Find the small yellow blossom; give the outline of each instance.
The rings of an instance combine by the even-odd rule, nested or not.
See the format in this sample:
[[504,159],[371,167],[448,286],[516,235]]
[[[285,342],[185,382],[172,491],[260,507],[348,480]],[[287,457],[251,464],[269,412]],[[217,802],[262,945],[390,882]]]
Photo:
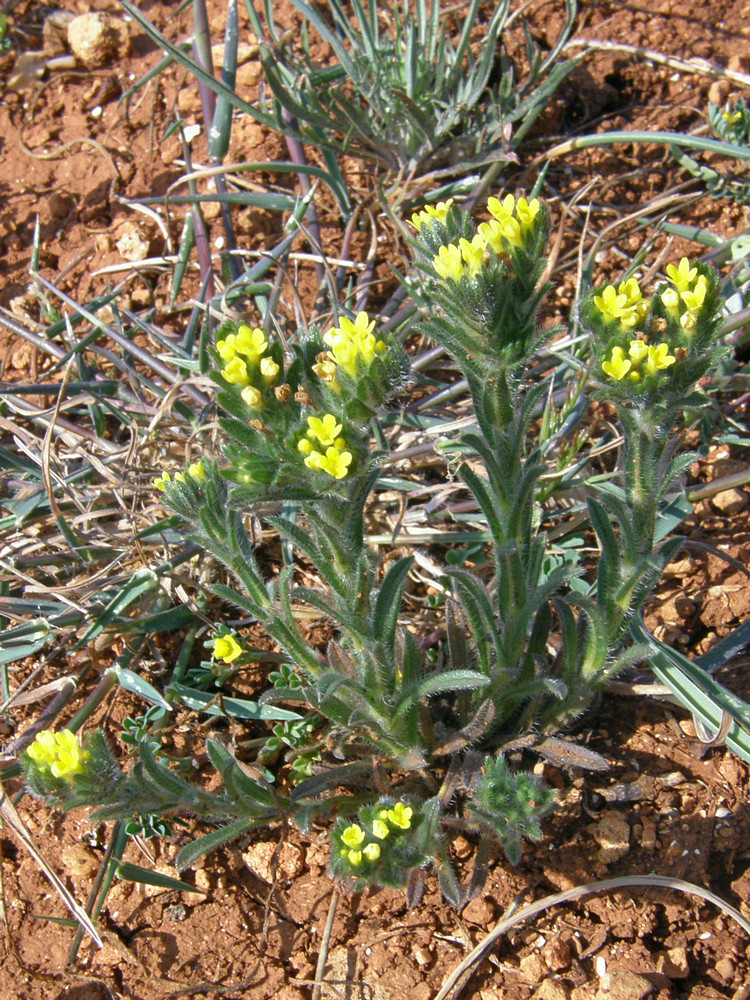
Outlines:
[[640,340],[633,340],[630,344],[628,353],[633,365],[639,365],[642,360],[647,356],[649,348],[647,344]]
[[348,859],[353,866],[359,866],[362,861],[362,852],[358,850],[352,850],[348,852]]
[[378,860],[381,854],[381,850],[380,845],[373,843],[369,843],[363,850],[364,855],[369,861],[373,862]]
[[361,846],[365,839],[365,832],[363,828],[356,824],[352,824],[343,831],[341,838],[343,843],[349,848],[357,849]]
[[[383,840],[387,838],[389,834],[389,828],[386,823],[381,820],[373,820],[372,827],[373,834],[377,839]],[[386,815],[387,817],[387,810]]]
[[241,395],[242,399],[250,409],[256,410],[261,408],[263,404],[263,398],[261,392],[253,386],[248,385],[242,390]]
[[697,279],[693,288],[684,290],[680,293],[680,297],[691,313],[696,314],[700,312],[704,304],[706,295],[708,290],[708,283],[705,275],[700,275]]
[[232,384],[243,386],[247,385],[250,381],[245,361],[238,357],[234,357],[221,372],[226,381]]
[[645,364],[645,369],[648,374],[653,374],[660,370],[664,370],[676,362],[676,358],[668,353],[669,349],[669,345],[663,342],[662,344],[649,346],[648,353],[648,357]]
[[237,352],[236,351],[235,342],[236,338],[234,334],[229,334],[226,339],[217,342],[217,351],[226,365],[235,358]]
[[260,365],[260,372],[262,376],[270,382],[272,382],[278,375],[280,371],[280,367],[271,357],[261,358]]
[[400,801],[392,809],[387,810],[387,815],[389,822],[393,825],[405,830],[411,828],[411,820],[413,813],[413,809]]
[[268,343],[263,330],[259,328],[252,329],[248,326],[243,324],[240,327],[234,342],[235,350],[246,357],[251,361],[255,362],[264,354],[268,347]]
[[386,349],[385,342],[376,339],[374,333],[375,321],[370,319],[366,312],[362,311],[352,321],[343,316],[339,327],[333,328],[324,335],[323,340],[331,349],[323,359],[318,358],[319,364],[312,369],[327,381],[335,383],[336,370],[326,366],[331,363],[335,363],[351,377],[356,377],[358,370],[358,361],[364,362],[364,366],[369,366],[377,354],[382,354]]
[[167,492],[167,485],[171,484],[172,481],[170,473],[165,473],[161,476],[153,480],[153,486],[158,490],[162,492]]
[[502,222],[505,219],[512,216],[516,206],[515,197],[511,194],[507,194],[501,203],[497,198],[492,197],[488,199],[487,205],[488,209],[495,219]]
[[666,289],[660,296],[662,302],[669,315],[674,317],[680,312],[680,297],[678,292],[674,289]]
[[356,343],[341,337],[335,339],[331,344],[331,350],[328,354],[330,360],[352,378],[356,377],[357,373],[357,359],[359,355]]
[[200,459],[198,462],[190,464],[187,469],[187,474],[198,481],[205,481],[206,476],[202,461]]
[[517,200],[515,211],[515,215],[520,225],[524,229],[528,229],[533,223],[540,210],[540,202],[535,198],[530,202],[522,197]]
[[441,246],[436,257],[433,258],[433,265],[438,275],[445,280],[451,279],[457,282],[460,281],[464,271],[461,248],[453,243],[446,246]]
[[421,232],[423,226],[431,224],[433,222],[444,223],[447,217],[449,211],[453,203],[453,198],[444,201],[440,201],[434,206],[428,205],[419,212],[414,214],[411,220],[412,224],[417,231]]
[[322,446],[327,447],[334,445],[335,440],[342,430],[342,426],[334,415],[327,413],[321,418],[314,416],[308,417],[308,426],[307,437],[313,440],[317,440]]
[[486,250],[486,242],[478,232],[470,242],[464,238],[460,239],[459,244],[463,261],[466,266],[469,276],[473,277],[481,270]]
[[80,750],[76,735],[71,731],[66,729],[59,732],[48,730],[38,733],[34,741],[28,748],[28,756],[38,764],[47,766],[54,777],[63,778],[81,771],[88,755]]
[[611,359],[602,363],[602,370],[612,378],[618,381],[622,380],[632,367],[632,361],[625,357],[623,348],[616,346],[612,348]]
[[672,264],[668,265],[666,269],[669,279],[679,292],[687,291],[697,274],[697,269],[691,266],[687,257],[683,257],[677,267]]
[[618,295],[626,295],[626,300],[625,307],[628,308],[634,307],[638,302],[642,300],[642,293],[637,279],[632,277],[620,283],[617,289]]
[[217,636],[214,641],[213,652],[214,658],[228,664],[231,663],[241,655],[243,650],[241,646],[232,635]]
[[628,297],[626,294],[618,292],[614,285],[607,285],[602,291],[600,295],[594,296],[594,303],[604,317],[609,320],[614,319],[621,319],[623,312],[627,309]]
[[313,451],[313,446],[311,442],[305,438],[303,438],[298,442],[297,447],[298,451],[305,456],[309,456]]
[[739,110],[732,112],[728,110],[722,113],[722,117],[727,124],[731,125],[736,123],[742,119],[742,112]]
[[348,468],[354,458],[349,451],[339,451],[336,447],[330,446],[324,455],[314,449],[305,460],[305,465],[310,468],[325,472],[338,480],[345,478],[348,472]]

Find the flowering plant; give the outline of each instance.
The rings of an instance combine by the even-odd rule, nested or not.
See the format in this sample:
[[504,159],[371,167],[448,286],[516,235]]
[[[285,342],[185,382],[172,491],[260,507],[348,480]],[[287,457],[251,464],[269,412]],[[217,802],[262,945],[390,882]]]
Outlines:
[[[674,429],[684,412],[704,404],[696,385],[716,361],[719,296],[714,271],[683,259],[648,299],[634,275],[590,293],[584,300],[580,319],[590,334],[591,380],[598,395],[616,407],[625,441],[616,478],[586,503],[602,551],[587,581],[576,562],[554,560],[544,524],[550,489],[542,480],[552,463],[556,482],[573,480],[563,460],[563,422],[548,400],[550,387],[536,372],[537,352],[558,333],[538,326],[550,215],[543,202],[511,196],[488,199],[486,221],[478,223],[447,199],[412,216],[417,280],[428,303],[420,329],[444,348],[468,384],[475,424],[444,443],[490,534],[486,577],[454,564],[444,570],[452,588],[444,609],[445,642],[431,658],[403,617],[403,593],[413,561],[406,557],[381,561],[365,543],[365,506],[382,471],[383,451],[376,420],[411,381],[409,358],[394,336],[384,336],[368,313],[344,315],[328,330],[306,329],[284,344],[262,328],[225,321],[216,334],[213,375],[225,438],[222,455],[154,482],[175,512],[196,525],[196,538],[228,568],[236,585],[212,584],[211,590],[263,625],[285,658],[254,710],[281,713],[272,740],[261,740],[249,768],[220,743],[208,740],[207,755],[224,780],[220,791],[205,792],[178,774],[179,763],[160,756],[145,737],[132,770],[121,774],[99,733],[92,734],[78,758],[69,737],[47,737],[26,761],[30,784],[72,804],[97,803],[99,817],[191,813],[225,825],[182,850],[180,864],[275,816],[290,817],[305,831],[315,819],[331,818],[331,872],[348,883],[405,886],[411,902],[418,898],[423,870],[434,862],[445,894],[457,904],[481,888],[495,838],[515,863],[524,838],[538,838],[553,795],[533,776],[508,765],[504,753],[515,748],[593,768],[607,767],[601,757],[553,734],[583,712],[607,678],[645,654],[630,638],[628,627],[680,540],[659,538],[657,527],[667,492],[693,456],[677,456]],[[316,584],[303,586],[290,559],[277,576],[262,572],[248,530],[247,511],[278,531],[290,550],[313,566]],[[212,666],[200,683],[224,685],[234,668],[252,657],[240,632],[221,628],[212,639]],[[459,886],[450,859],[451,837],[460,829],[478,840],[472,885]],[[325,649],[310,642],[299,620],[305,606],[332,623]],[[276,787],[273,767],[287,767],[291,788]],[[167,695],[185,698],[185,689],[175,683]],[[70,778],[68,799],[54,782]],[[578,407],[581,384],[567,397]]]

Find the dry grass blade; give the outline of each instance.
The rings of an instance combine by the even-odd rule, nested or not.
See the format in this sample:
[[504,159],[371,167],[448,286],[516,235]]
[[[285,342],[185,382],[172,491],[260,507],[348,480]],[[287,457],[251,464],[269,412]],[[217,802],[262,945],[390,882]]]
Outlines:
[[565,903],[599,892],[635,887],[655,886],[692,894],[714,904],[735,920],[750,936],[750,922],[744,918],[740,912],[709,890],[680,879],[654,875],[625,876],[589,884],[544,897],[510,916],[501,920],[491,932],[467,955],[446,980],[434,1000],[455,1000],[464,989],[480,962],[495,943],[510,929],[554,906]]
[[322,989],[324,982],[323,977],[329,949],[330,940],[340,894],[338,889],[334,888],[332,895],[323,935],[321,943],[315,975],[315,986],[313,992],[313,1000],[320,1000]]
[[94,926],[85,911],[76,901],[38,849],[11,801],[3,789],[0,799],[0,817],[16,835],[23,846],[34,859],[64,903],[66,907],[99,947],[102,947],[102,942]]

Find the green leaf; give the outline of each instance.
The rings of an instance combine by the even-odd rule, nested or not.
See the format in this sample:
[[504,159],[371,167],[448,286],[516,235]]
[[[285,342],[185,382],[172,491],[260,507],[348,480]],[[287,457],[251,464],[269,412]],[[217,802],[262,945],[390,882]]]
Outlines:
[[242,818],[199,838],[182,848],[177,857],[175,864],[176,869],[181,871],[193,864],[200,857],[238,838],[254,827],[260,825],[258,819]]
[[255,702],[199,691],[179,683],[171,683],[166,693],[176,695],[189,709],[214,715],[225,715],[237,718],[272,721],[297,720],[303,717],[295,712],[269,705],[259,705]]
[[121,687],[170,712],[172,711],[172,706],[152,685],[137,674],[125,667],[114,666],[106,671],[106,674],[115,675]]
[[181,891],[205,894],[204,891],[179,880],[170,877],[164,874],[127,862],[121,861],[116,864],[115,869],[117,877],[122,880],[157,886],[166,890]]
[[374,615],[374,626],[375,636],[384,643],[387,649],[391,650],[395,641],[395,635],[401,603],[402,590],[410,568],[413,562],[413,557],[407,556],[399,559],[390,566],[380,588],[377,598]]
[[654,673],[672,692],[682,706],[688,710],[707,727],[717,734],[721,729],[727,713],[732,719],[725,740],[726,744],[745,761],[750,762],[750,705],[715,681],[707,672],[683,655],[660,642],[648,632],[639,616],[632,624],[631,630],[636,640],[645,640],[655,650],[650,662]]

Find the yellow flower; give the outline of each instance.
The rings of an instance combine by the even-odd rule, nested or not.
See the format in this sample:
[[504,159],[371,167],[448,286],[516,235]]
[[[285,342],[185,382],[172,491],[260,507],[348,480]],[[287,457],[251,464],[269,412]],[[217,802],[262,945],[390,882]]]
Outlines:
[[630,344],[628,353],[633,365],[639,365],[640,363],[648,353],[649,348],[645,342],[638,340],[633,340]]
[[[389,828],[386,823],[381,820],[373,820],[372,827],[373,835],[382,841],[387,838],[389,834]],[[387,817],[387,810],[386,815]]]
[[172,480],[169,473],[165,473],[161,476],[153,480],[153,486],[158,490],[162,492],[167,492],[167,484],[171,484]]
[[684,290],[679,295],[691,313],[696,314],[702,309],[708,289],[708,283],[706,277],[702,275],[697,278],[693,288]]
[[202,461],[200,459],[198,462],[190,464],[187,469],[187,473],[193,478],[199,481],[205,480],[206,476]]
[[630,359],[626,359],[624,355],[624,351],[621,347],[616,346],[612,348],[611,359],[602,363],[602,370],[613,379],[620,381],[632,369],[632,363]]
[[343,426],[339,423],[334,415],[327,413],[321,418],[314,416],[308,417],[308,426],[307,437],[312,440],[316,440],[325,447],[333,445],[336,438],[340,433]]
[[488,199],[487,205],[488,209],[495,219],[501,222],[512,216],[516,205],[514,196],[508,193],[501,203],[497,198],[492,197]]
[[411,818],[413,814],[413,809],[400,801],[391,809],[387,810],[387,816],[390,823],[404,830],[411,828]]
[[270,382],[271,382],[276,378],[280,371],[280,367],[271,357],[267,357],[260,360],[260,372],[262,376]]
[[679,313],[680,305],[680,300],[679,293],[674,289],[666,289],[660,296],[662,302],[669,315],[674,317]]
[[635,278],[628,278],[627,281],[621,281],[617,288],[617,295],[625,295],[625,303],[620,320],[620,325],[623,330],[632,330],[637,323],[639,319],[644,319],[649,310],[648,303],[643,301],[643,296],[640,286]]
[[242,390],[241,395],[242,399],[250,409],[256,410],[261,408],[263,403],[263,398],[261,392],[253,386],[248,385]]
[[687,291],[697,274],[697,269],[691,266],[687,257],[683,257],[677,267],[671,264],[666,267],[668,277],[679,292]]
[[436,257],[433,258],[433,265],[438,275],[445,280],[451,279],[457,282],[461,279],[464,270],[461,251],[460,247],[450,243],[448,246],[441,246]]
[[726,123],[731,125],[736,123],[742,119],[742,113],[740,110],[732,112],[728,110],[722,113],[722,117]]
[[214,658],[228,664],[231,663],[241,655],[243,651],[241,646],[232,635],[216,636],[214,641],[213,652]]
[[305,465],[310,468],[325,472],[338,480],[345,478],[348,472],[348,467],[354,458],[349,451],[339,451],[336,447],[332,446],[327,449],[325,456],[317,451],[312,451],[305,460]]
[[362,311],[352,321],[343,316],[339,327],[333,328],[324,335],[323,340],[331,349],[326,356],[328,361],[322,361],[312,369],[328,382],[335,383],[335,367],[332,372],[329,363],[334,362],[352,377],[356,377],[358,370],[358,359],[362,360],[367,367],[371,364],[376,354],[383,353],[386,349],[385,343],[377,340],[373,333],[375,321],[370,319],[366,312]]
[[637,279],[631,277],[625,281],[621,282],[617,289],[618,295],[625,295],[626,299],[625,308],[630,308],[635,306],[638,302],[642,300],[642,293]]
[[428,205],[419,212],[414,214],[411,220],[412,224],[417,231],[421,232],[422,226],[432,224],[433,221],[443,224],[446,219],[449,211],[453,203],[453,198],[439,202],[434,206]]
[[217,342],[217,351],[226,365],[235,358],[236,354],[235,342],[236,338],[234,334],[229,334],[226,339]]
[[364,855],[369,861],[373,862],[379,859],[381,852],[380,844],[370,843],[363,850]]
[[352,341],[341,337],[331,341],[331,350],[328,354],[331,361],[353,378],[357,376],[357,366],[358,350],[356,344]]
[[221,372],[226,381],[232,384],[244,386],[249,383],[249,378],[246,363],[239,357],[234,357]]
[[313,447],[310,441],[303,437],[297,444],[297,448],[300,453],[308,457],[313,451]]
[[529,228],[533,223],[540,209],[540,202],[535,198],[529,203],[524,197],[518,199],[515,210],[515,214],[520,226],[524,229]]
[[602,315],[607,319],[621,319],[623,313],[627,307],[628,297],[626,294],[618,292],[614,285],[607,285],[603,290],[601,294],[594,296],[594,303]]
[[660,370],[664,370],[676,362],[676,357],[669,355],[669,345],[665,343],[657,345],[651,345],[648,350],[648,357],[646,361],[645,367],[647,374],[653,374]]
[[359,866],[362,861],[362,852],[358,850],[352,850],[348,852],[348,859],[353,866]]
[[460,239],[459,244],[461,251],[461,255],[468,271],[469,276],[472,277],[481,270],[486,249],[486,243],[482,236],[478,233],[474,237],[471,242],[464,238]]
[[347,317],[341,317],[339,330],[334,329],[333,333],[338,332],[352,340],[358,340],[372,333],[375,327],[375,320],[371,320],[366,311],[360,311],[356,316],[354,322]]
[[28,749],[28,756],[38,764],[47,766],[54,777],[63,778],[81,771],[88,755],[80,750],[75,733],[67,729],[56,733],[50,730],[46,730],[38,733],[34,741]]
[[347,827],[342,833],[341,840],[347,847],[355,849],[360,847],[364,841],[365,837],[365,832],[363,828],[356,824],[354,824]]
[[234,341],[234,345],[237,352],[242,354],[252,361],[257,361],[264,354],[268,347],[268,344],[263,330],[259,328],[251,329],[249,326],[242,324]]

